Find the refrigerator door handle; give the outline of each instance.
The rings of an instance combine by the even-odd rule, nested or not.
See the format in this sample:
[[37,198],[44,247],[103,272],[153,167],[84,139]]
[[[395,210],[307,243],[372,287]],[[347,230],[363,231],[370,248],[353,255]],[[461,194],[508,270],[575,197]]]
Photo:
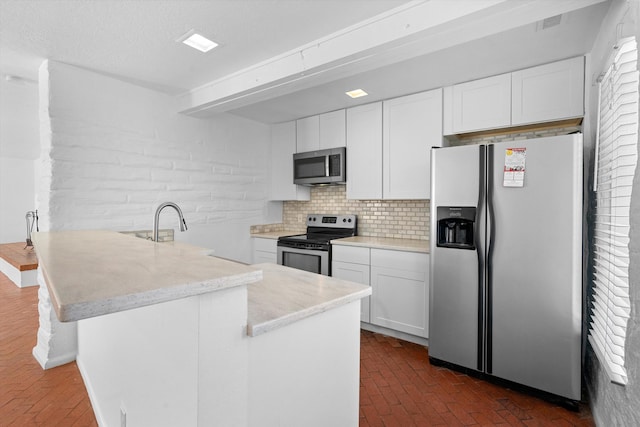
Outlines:
[[485,341],[484,337],[485,323],[485,269],[486,237],[485,232],[486,208],[486,145],[479,145],[479,180],[478,197],[474,235],[476,249],[478,262],[478,287],[477,342],[477,370],[482,372],[484,369]]
[[492,315],[493,311],[493,267],[492,263],[493,251],[493,247],[495,239],[495,214],[493,198],[494,182],[494,146],[489,144],[487,155],[487,173],[486,177],[487,197],[487,217],[486,234],[487,238],[486,259],[486,277],[485,332],[485,352],[486,364],[485,369],[488,374],[492,374],[492,351],[493,345],[492,341],[493,323],[493,319]]

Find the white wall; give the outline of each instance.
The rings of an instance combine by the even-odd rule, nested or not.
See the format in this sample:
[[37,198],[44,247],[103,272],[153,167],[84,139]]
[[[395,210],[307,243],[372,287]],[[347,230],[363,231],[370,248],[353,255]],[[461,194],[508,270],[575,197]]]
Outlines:
[[183,234],[178,231],[177,215],[174,210],[164,209],[159,227],[176,229],[176,239],[211,248],[220,256],[250,262],[249,225],[272,221],[273,216],[279,218],[279,205],[267,203],[269,132],[268,126],[231,115],[222,115],[210,120],[192,118],[175,113],[173,97],[68,65],[50,61],[44,63],[40,70],[42,173],[38,202],[42,230],[86,229],[136,230],[152,228],[155,209],[163,201],[174,201],[182,208],[189,230]]
[[8,81],[1,78],[0,83],[0,243],[24,241],[26,237],[26,226],[25,215],[27,211],[35,209],[34,162],[39,154],[38,95],[38,85],[32,82],[18,80]]
[[[628,385],[622,386],[611,383],[591,348],[587,347],[587,362],[586,369],[587,385],[592,412],[597,425],[606,426],[623,426],[640,425],[640,360],[640,190],[640,168],[636,168],[631,204],[630,261],[629,272],[631,315],[627,328],[625,363],[628,376]],[[591,65],[585,79],[588,98],[586,121],[590,124],[588,137],[595,138],[595,126],[597,114],[597,86],[594,82],[596,78],[605,68],[615,42],[618,23],[623,22],[621,37],[634,36],[640,42],[640,11],[638,0],[625,1],[621,0],[614,0],[607,16],[601,28],[591,53]],[[591,183],[593,177],[592,164],[587,172]]]
[[26,237],[26,212],[35,209],[34,160],[0,156],[0,243],[5,243],[25,241]]

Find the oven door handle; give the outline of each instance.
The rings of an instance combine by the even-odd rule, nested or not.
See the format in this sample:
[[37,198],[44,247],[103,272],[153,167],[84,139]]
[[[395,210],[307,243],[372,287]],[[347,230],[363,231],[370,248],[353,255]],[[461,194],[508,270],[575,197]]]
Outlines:
[[318,255],[323,256],[321,255],[325,254],[329,255],[329,251],[325,250],[314,249],[310,249],[291,247],[284,245],[277,244],[277,250],[279,254],[284,251],[289,252],[297,253],[301,254]]

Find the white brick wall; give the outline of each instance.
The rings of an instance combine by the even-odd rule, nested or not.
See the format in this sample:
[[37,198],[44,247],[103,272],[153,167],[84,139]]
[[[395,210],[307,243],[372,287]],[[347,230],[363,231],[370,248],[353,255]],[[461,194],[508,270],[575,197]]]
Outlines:
[[[48,61],[41,68],[41,159],[42,177],[38,194],[42,230],[87,229],[136,230],[152,228],[155,207],[165,201],[175,201],[182,209],[190,230],[185,233],[176,232],[176,239],[213,248],[219,255],[246,261],[250,259],[249,226],[254,223],[270,221],[267,200],[269,126],[230,115],[221,115],[211,119],[197,119],[175,114],[173,99],[167,95],[64,64]],[[178,227],[177,216],[172,210],[164,210],[161,219],[161,228]]]

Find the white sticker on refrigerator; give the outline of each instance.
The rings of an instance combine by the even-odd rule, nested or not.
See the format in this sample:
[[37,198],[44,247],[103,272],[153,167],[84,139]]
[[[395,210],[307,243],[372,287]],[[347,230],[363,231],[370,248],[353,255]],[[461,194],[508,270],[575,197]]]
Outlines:
[[503,183],[503,187],[523,187],[524,185],[525,168],[526,152],[526,148],[507,148],[505,151],[504,178]]

